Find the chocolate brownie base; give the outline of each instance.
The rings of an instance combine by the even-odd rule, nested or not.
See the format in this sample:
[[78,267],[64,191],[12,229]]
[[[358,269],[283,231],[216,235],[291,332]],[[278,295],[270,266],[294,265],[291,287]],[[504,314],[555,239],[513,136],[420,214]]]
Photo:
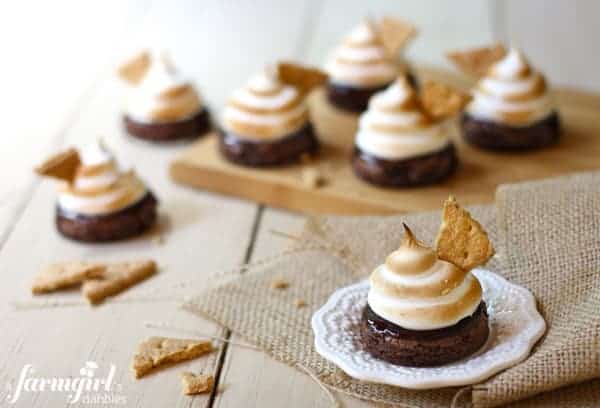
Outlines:
[[475,118],[467,113],[462,114],[461,123],[464,137],[469,143],[482,148],[493,150],[503,151],[525,150],[536,149],[551,145],[558,141],[560,132],[560,122],[558,114],[555,112],[546,118],[532,125],[524,127],[512,127],[490,121]]
[[360,328],[363,345],[375,357],[397,365],[420,367],[444,365],[461,359],[473,354],[483,347],[487,340],[489,334],[488,317],[485,304],[483,300],[475,312],[452,326],[440,329],[419,331],[405,329],[380,317],[367,305],[364,310]]
[[400,160],[394,160],[382,159],[363,151],[355,146],[352,162],[354,173],[360,178],[370,183],[385,187],[413,187],[427,185],[439,182],[450,176],[456,169],[458,161],[454,145],[449,143],[443,150],[412,158]]
[[232,133],[220,130],[219,146],[221,153],[227,160],[240,165],[256,167],[263,166],[273,166],[291,163],[296,161],[304,154],[315,154],[319,148],[319,144],[314,132],[312,125],[309,123],[300,129],[281,139],[270,142],[256,142],[241,138]]
[[210,122],[210,116],[207,109],[204,109],[196,115],[188,119],[180,121],[167,123],[149,123],[139,122],[129,116],[125,115],[123,119],[127,132],[131,135],[138,138],[154,142],[166,142],[192,138],[201,136],[209,131],[211,127]]
[[71,239],[87,242],[103,242],[120,240],[141,234],[155,224],[157,217],[156,209],[157,201],[152,193],[148,192],[140,201],[129,207],[115,213],[107,215],[89,215],[75,214],[65,210],[58,205],[56,211],[56,222],[57,228],[61,234]]
[[[343,110],[355,113],[361,113],[367,109],[369,99],[376,93],[385,89],[391,84],[389,83],[379,87],[367,88],[360,88],[329,82],[327,86],[327,96],[329,101],[335,106]],[[407,77],[409,81],[413,86],[417,87],[417,79],[412,73],[408,73]]]

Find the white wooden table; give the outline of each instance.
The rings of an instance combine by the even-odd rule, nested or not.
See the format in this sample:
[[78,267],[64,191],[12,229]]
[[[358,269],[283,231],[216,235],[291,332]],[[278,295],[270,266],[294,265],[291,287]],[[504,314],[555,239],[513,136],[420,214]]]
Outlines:
[[[118,57],[142,44],[167,47],[180,67],[197,81],[212,112],[218,112],[230,91],[268,63],[287,58],[319,64],[340,35],[368,12],[391,12],[418,20],[424,33],[422,52],[416,43],[412,55],[426,62],[442,62],[441,54],[445,49],[492,41],[503,34],[489,17],[494,10],[493,2],[473,0],[459,13],[453,11],[454,3],[444,1],[410,2],[370,2],[333,0],[304,2],[220,0],[165,2],[146,0],[114,1],[92,6],[60,0],[47,7],[29,3],[20,9],[12,26],[31,17],[28,7],[38,7],[31,22],[41,28],[24,40],[24,47],[39,47],[32,57],[12,48],[13,58],[24,58],[25,66],[13,77],[22,81],[29,78],[27,90],[13,88],[12,116],[6,119],[14,126],[0,138],[0,350],[0,406],[5,406],[10,384],[15,386],[23,366],[31,363],[40,377],[76,377],[86,361],[96,361],[101,373],[112,363],[117,367],[115,380],[129,407],[328,407],[327,397],[307,375],[277,362],[258,351],[231,346],[221,347],[209,356],[163,370],[140,380],[134,380],[128,367],[137,344],[151,335],[185,336],[179,333],[146,328],[144,321],[165,322],[207,334],[229,336],[227,330],[178,309],[178,302],[169,289],[174,283],[194,279],[210,283],[213,274],[282,250],[288,243],[268,232],[272,229],[292,232],[301,226],[302,216],[175,185],[167,178],[168,162],[182,150],[182,146],[154,146],[125,137],[119,121],[121,86],[112,73]],[[163,245],[146,238],[106,245],[82,245],[60,238],[53,225],[55,185],[33,179],[31,166],[46,154],[66,145],[82,146],[101,135],[120,158],[132,163],[162,201],[160,208],[165,229]],[[33,276],[48,262],[75,259],[127,259],[147,256],[156,259],[161,267],[159,275],[126,292],[129,296],[155,289],[167,297],[153,302],[111,302],[95,308],[82,305],[16,311],[10,302],[32,300],[28,290]],[[185,369],[212,373],[220,384],[212,395],[189,397],[181,395],[178,373]],[[66,393],[43,392],[22,394],[15,406],[32,407],[67,406]],[[60,36],[51,30],[53,17],[70,9],[77,20],[64,19]],[[370,404],[339,395],[345,406],[360,407]],[[66,52],[52,53],[52,45],[58,41],[69,42]],[[22,92],[34,93],[40,86],[47,90],[39,99],[26,98]],[[77,292],[48,297],[78,301]],[[201,283],[194,286],[191,295],[207,287]]]

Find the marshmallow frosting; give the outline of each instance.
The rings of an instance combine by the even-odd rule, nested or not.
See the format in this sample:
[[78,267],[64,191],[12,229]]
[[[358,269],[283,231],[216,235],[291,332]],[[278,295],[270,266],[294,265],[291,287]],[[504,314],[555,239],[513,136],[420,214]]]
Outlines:
[[377,315],[401,327],[412,330],[431,330],[451,326],[474,313],[482,300],[482,289],[480,283],[470,272],[466,272],[451,263],[438,259],[436,252],[416,240],[409,230],[400,248],[388,255],[384,264],[377,267],[370,276],[370,288],[368,296],[368,304]]
[[222,117],[222,125],[223,129],[232,133],[241,138],[246,139],[264,141],[271,141],[284,137],[306,125],[309,119],[308,110],[304,93],[295,86],[283,83],[278,79],[277,75],[266,70],[250,79],[244,87],[234,91],[225,108]]
[[390,83],[396,77],[406,69],[397,61],[398,56],[389,54],[374,27],[368,21],[364,21],[350,32],[343,40],[341,45],[335,49],[331,58],[326,64],[325,69],[329,75],[331,82],[338,84],[361,88],[369,88],[383,86]]
[[441,150],[450,143],[447,126],[443,123],[434,123],[423,110],[414,90],[405,77],[401,77],[386,89],[376,94],[370,99],[368,110],[361,115],[355,143],[362,151],[383,159],[396,160],[419,156]]
[[144,197],[148,190],[132,170],[126,171],[121,171],[112,155],[98,142],[82,150],[80,154],[81,163],[76,172],[75,177],[72,183],[63,185],[59,191],[58,204],[62,209],[75,214],[90,215],[108,215],[134,205]]
[[466,109],[469,114],[475,117],[517,127],[528,126],[545,118],[552,114],[555,108],[552,98],[549,94],[544,76],[531,67],[524,56],[519,50],[512,48],[506,54],[504,58],[494,64],[485,76],[481,78],[473,92],[473,99]]
[[181,76],[164,56],[152,54],[150,65],[139,84],[132,91],[126,109],[128,116],[140,122],[147,123],[165,123],[181,121],[188,119],[200,112],[204,108],[198,93],[190,81]]

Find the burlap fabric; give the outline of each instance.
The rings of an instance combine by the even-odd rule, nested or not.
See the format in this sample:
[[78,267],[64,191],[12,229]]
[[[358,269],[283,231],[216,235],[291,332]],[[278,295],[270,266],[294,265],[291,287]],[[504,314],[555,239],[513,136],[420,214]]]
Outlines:
[[[309,369],[324,383],[337,390],[363,399],[409,407],[448,407],[459,390],[458,406],[472,404],[477,407],[489,407],[519,401],[515,406],[570,406],[585,407],[600,406],[600,380],[591,380],[600,377],[600,173],[589,173],[545,181],[502,186],[498,189],[495,206],[472,207],[471,212],[487,229],[499,254],[488,264],[488,268],[530,289],[538,299],[540,308],[549,326],[547,333],[526,361],[495,376],[483,383],[464,389],[450,388],[426,391],[415,391],[354,380],[315,352],[310,324],[311,314],[324,303],[335,290],[365,277],[400,243],[402,222],[406,222],[421,240],[432,243],[441,221],[439,212],[387,217],[331,217],[309,220],[294,249],[268,263],[249,269],[243,276],[193,298],[184,305],[185,309],[214,320],[236,332],[277,359],[292,366],[299,363]],[[274,278],[283,278],[291,283],[289,290],[272,291],[269,286]],[[297,309],[295,299],[304,299],[309,307]]]

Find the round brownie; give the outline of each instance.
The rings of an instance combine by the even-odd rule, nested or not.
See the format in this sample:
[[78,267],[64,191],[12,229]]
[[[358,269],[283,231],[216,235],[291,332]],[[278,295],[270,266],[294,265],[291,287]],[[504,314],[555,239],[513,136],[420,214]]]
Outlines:
[[240,165],[256,167],[263,166],[272,166],[288,164],[297,161],[304,154],[316,154],[319,148],[319,144],[311,124],[308,123],[298,130],[280,139],[273,141],[266,142],[254,141],[242,138],[230,132],[220,130],[219,147],[222,154],[227,160]]
[[487,120],[476,118],[468,113],[464,113],[461,118],[461,122],[464,138],[470,143],[481,148],[500,151],[528,150],[541,148],[558,142],[560,131],[560,120],[557,112],[553,112],[551,115],[540,121],[531,125],[523,127],[514,127],[505,125]]
[[154,225],[157,218],[157,200],[151,192],[148,192],[142,199],[133,205],[114,213],[105,215],[86,215],[73,213],[63,209],[58,205],[56,209],[56,222],[57,228],[61,234],[71,239],[87,242],[102,242],[119,240],[139,235]]
[[[369,88],[358,88],[347,85],[335,83],[330,81],[327,85],[327,90],[326,90],[328,99],[333,105],[343,110],[355,113],[361,113],[367,109],[369,100],[374,94],[387,88],[391,83],[386,84],[382,86]],[[418,83],[416,77],[410,71],[407,75],[408,81],[416,88],[418,88]]]
[[352,161],[353,170],[358,177],[370,183],[385,187],[411,187],[427,185],[439,182],[448,177],[455,171],[458,161],[454,145],[450,143],[443,149],[435,152],[407,159],[397,160],[382,159],[363,151],[355,146]]
[[208,132],[211,128],[210,119],[210,114],[206,108],[190,118],[176,122],[160,123],[151,123],[139,122],[127,115],[123,117],[124,124],[127,131],[132,136],[152,142],[165,142],[189,139],[200,136]]
[[440,329],[417,331],[403,328],[388,321],[379,316],[367,305],[364,310],[360,327],[361,337],[365,349],[375,357],[397,365],[420,367],[444,365],[459,360],[475,353],[484,346],[489,336],[488,317],[485,303],[482,301],[476,311],[470,316],[464,318],[454,325]]

